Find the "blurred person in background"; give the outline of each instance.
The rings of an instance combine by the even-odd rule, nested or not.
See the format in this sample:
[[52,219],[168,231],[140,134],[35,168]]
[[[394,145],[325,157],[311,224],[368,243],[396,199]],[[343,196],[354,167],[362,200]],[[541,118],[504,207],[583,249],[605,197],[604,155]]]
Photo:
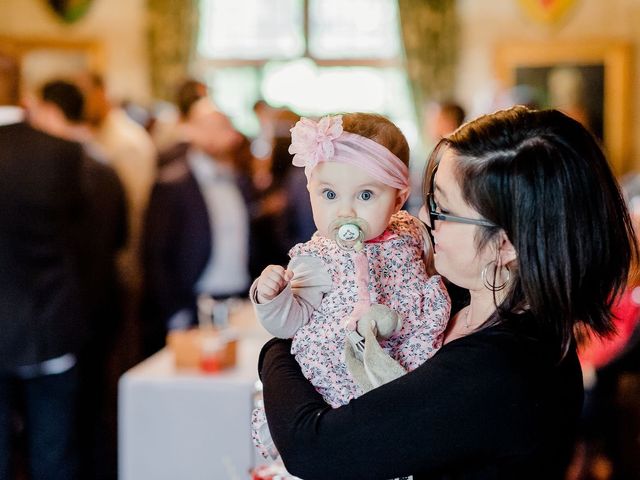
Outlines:
[[288,146],[291,142],[290,137],[279,137],[275,139],[273,156],[277,165],[287,161],[287,166],[282,183],[286,198],[286,206],[284,210],[284,244],[287,250],[297,244],[308,240],[316,230],[312,212],[306,178],[302,169],[292,167],[292,156],[288,150]]
[[[458,103],[452,100],[429,102],[424,109],[424,123],[423,136],[427,154],[429,154],[435,145],[442,139],[455,131],[464,121],[466,113],[463,107]],[[420,194],[426,159],[426,155],[419,158],[412,158],[410,164],[411,194],[405,207],[412,215],[417,215],[423,201]]]
[[256,160],[254,168],[254,183],[259,190],[264,191],[269,189],[273,180],[273,170],[272,159],[276,142],[280,139],[290,139],[290,130],[300,118],[296,113],[286,108],[278,108],[271,105],[263,99],[259,99],[253,106],[253,110],[259,125],[259,130],[258,135],[251,141],[251,150],[253,155]]
[[201,98],[191,107],[184,127],[189,143],[183,155],[169,162],[161,169],[152,193],[146,218],[143,251],[145,279],[145,319],[143,340],[145,356],[163,347],[168,330],[186,328],[197,323],[197,298],[202,295],[220,299],[246,295],[250,280],[251,221],[254,197],[250,179],[239,171],[237,157],[243,138],[224,114],[217,110],[208,98]]
[[[579,356],[585,384],[585,400],[581,422],[581,438],[577,445],[575,458],[567,480],[631,480],[640,479],[640,459],[638,455],[638,440],[640,436],[640,269],[636,263],[630,273],[627,288],[613,308],[616,331],[605,339],[582,334],[579,338]],[[621,179],[622,190],[627,200],[636,235],[640,230],[640,174],[629,174]]]
[[[301,117],[288,109],[274,109],[263,101],[256,104],[262,113],[262,132],[269,132],[265,140],[269,142],[268,157],[260,158],[255,156],[253,173],[254,185],[259,193],[260,200],[254,227],[260,242],[256,251],[256,266],[258,275],[268,264],[285,264],[289,262],[288,252],[292,246],[308,240],[316,229],[313,221],[305,174],[291,164],[293,156],[287,151],[292,140],[290,130]],[[252,151],[256,145],[254,139]],[[268,110],[268,115],[262,111]]]
[[166,163],[174,159],[183,155],[188,145],[184,129],[188,118],[191,107],[200,99],[208,96],[208,90],[206,84],[194,78],[188,78],[179,84],[176,90],[175,101],[175,107],[177,110],[177,115],[168,115],[165,108],[165,114],[159,117],[155,123],[152,132],[152,138],[159,152],[158,163],[159,169]]
[[[35,97],[27,105],[29,119],[32,125],[54,136],[81,143],[90,155],[100,156],[92,144],[92,132],[90,127],[84,120],[84,108],[85,102],[83,94],[77,86],[71,82],[53,79],[47,82],[38,90]],[[99,160],[104,162],[104,157]]]
[[78,413],[79,417],[80,473],[81,478],[115,478],[116,460],[116,406],[117,374],[109,376],[108,361],[115,345],[116,336],[122,320],[121,295],[116,264],[117,253],[125,245],[127,224],[125,192],[115,170],[109,166],[97,147],[92,144],[92,132],[83,118],[84,98],[81,91],[75,84],[60,80],[53,80],[46,83],[39,91],[39,97],[29,110],[31,122],[43,131],[55,136],[82,143],[85,150],[82,181],[87,203],[82,247],[86,250],[83,256],[86,260],[81,266],[83,270],[83,297],[87,306],[89,321],[89,336],[85,348],[80,352],[78,363],[80,385],[79,392]]
[[257,136],[252,140],[251,149],[254,156],[258,161],[268,161],[271,157],[274,139],[276,136],[276,118],[278,111],[263,99],[260,99],[253,104],[253,110],[259,125],[259,131]]
[[183,122],[187,120],[192,106],[200,99],[208,97],[208,90],[206,84],[194,78],[189,78],[180,84],[177,90],[176,101],[180,116],[180,117]]
[[[285,180],[288,174],[291,157],[287,150],[291,138],[273,139],[274,144],[269,159],[256,159],[256,163],[262,166],[268,166],[268,171],[261,171],[258,175],[262,177],[258,180],[254,175],[254,185],[258,194],[258,208],[253,226],[256,237],[261,239],[256,252],[255,262],[259,271],[271,264],[286,264],[288,260],[287,252],[292,245],[287,247],[287,232],[288,222],[286,209],[289,207],[290,199],[285,188]],[[260,180],[265,180],[265,176],[268,176],[268,183],[260,183]],[[261,188],[255,185],[257,179]]]
[[129,237],[127,247],[121,267],[127,282],[135,282],[139,272],[137,265],[137,251],[142,221],[156,172],[156,153],[155,148],[147,132],[121,109],[114,106],[108,97],[104,79],[95,73],[83,79],[84,92],[86,97],[86,116],[93,129],[95,142],[101,149],[106,158],[108,164],[114,168],[125,188],[129,213]]
[[456,102],[452,101],[444,101],[442,102],[436,102],[428,106],[426,114],[426,136],[430,143],[435,144],[442,138],[447,136],[457,129],[464,121],[466,113],[463,107]]
[[14,424],[16,408],[22,415],[27,448],[28,468],[31,480],[72,480],[77,478],[76,405],[79,384],[77,362],[87,339],[87,311],[83,296],[83,271],[80,266],[86,261],[85,234],[88,199],[83,191],[84,151],[79,143],[48,134],[23,121],[0,126],[0,332],[0,470],[0,479],[11,479]]
[[293,168],[292,161],[293,156],[288,150],[291,140],[290,136],[274,137],[270,163],[270,183],[268,187],[260,192],[260,204],[254,227],[256,236],[260,241],[256,253],[256,267],[259,273],[269,264],[285,265],[289,260],[288,252],[294,245],[307,241],[316,230],[313,218],[307,185],[306,177],[301,169]]
[[118,258],[118,271],[124,290],[123,301],[123,330],[119,336],[117,344],[121,351],[118,357],[122,365],[116,367],[122,372],[139,361],[139,325],[142,282],[142,273],[139,261],[143,218],[149,199],[151,189],[157,172],[156,163],[156,151],[149,135],[144,128],[129,118],[123,110],[113,105],[107,94],[107,86],[103,78],[97,74],[88,74],[78,79],[79,85],[83,88],[86,100],[85,114],[94,134],[95,141],[103,153],[107,162],[116,172],[124,188],[127,203],[128,233],[126,246],[121,251]]

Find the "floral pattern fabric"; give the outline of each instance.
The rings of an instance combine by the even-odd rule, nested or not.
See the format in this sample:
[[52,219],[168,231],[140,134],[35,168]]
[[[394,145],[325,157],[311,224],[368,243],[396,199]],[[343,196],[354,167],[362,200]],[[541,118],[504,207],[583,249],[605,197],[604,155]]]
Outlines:
[[[422,259],[423,235],[417,219],[402,211],[393,216],[383,240],[365,243],[364,251],[368,257],[370,302],[385,305],[397,312],[403,323],[399,333],[380,343],[382,347],[408,371],[413,370],[435,354],[442,344],[443,334],[449,318],[450,300],[439,275],[428,276]],[[307,324],[300,328],[293,338],[292,351],[301,367],[304,374],[333,408],[343,405],[363,393],[355,383],[347,369],[344,359],[345,323],[358,300],[354,259],[356,253],[340,249],[333,240],[315,235],[310,241],[296,246],[290,252],[291,257],[305,255],[320,258],[326,266],[332,278],[333,286]]]

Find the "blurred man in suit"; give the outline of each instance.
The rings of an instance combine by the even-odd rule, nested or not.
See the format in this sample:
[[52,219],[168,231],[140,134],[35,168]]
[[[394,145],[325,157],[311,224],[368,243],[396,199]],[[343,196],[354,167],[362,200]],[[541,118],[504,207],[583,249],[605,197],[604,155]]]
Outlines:
[[87,223],[84,228],[84,239],[82,247],[86,250],[85,257],[87,261],[82,265],[84,276],[88,281],[83,284],[85,301],[89,306],[93,328],[100,332],[101,341],[105,341],[104,335],[113,336],[116,324],[120,314],[117,309],[118,299],[118,284],[115,260],[116,255],[126,242],[127,224],[126,200],[123,186],[114,169],[107,164],[107,159],[93,140],[92,132],[83,119],[84,105],[84,98],[81,91],[75,84],[61,80],[52,80],[43,85],[39,92],[39,98],[29,106],[29,115],[30,123],[42,131],[60,138],[81,143],[85,155],[82,164],[82,188],[87,202],[84,207],[87,213],[84,217]]
[[49,135],[23,122],[0,126],[0,332],[0,478],[11,479],[12,433],[16,398],[23,398],[23,403],[30,475],[31,480],[77,479],[74,433],[78,380],[76,363],[78,353],[86,340],[87,320],[82,295],[82,275],[80,267],[83,260],[82,239],[86,201],[81,185],[83,156],[81,144]]
[[239,174],[235,164],[242,138],[225,115],[216,110],[208,98],[202,98],[193,105],[184,126],[189,144],[178,157],[166,162],[153,189],[146,220],[143,248],[145,272],[145,296],[147,308],[144,341],[146,354],[152,353],[164,345],[167,331],[176,328],[185,328],[197,322],[196,300],[201,294],[220,299],[247,294],[251,276],[249,264],[250,257],[251,181]]
[[83,165],[82,186],[86,194],[86,209],[83,246],[85,260],[82,265],[83,279],[83,297],[89,313],[89,338],[79,358],[78,364],[80,380],[79,398],[80,468],[81,478],[106,479],[116,477],[116,384],[120,371],[112,372],[108,367],[109,360],[114,354],[116,337],[122,322],[120,282],[117,275],[116,260],[117,253],[125,245],[127,228],[126,201],[123,187],[114,169],[106,164],[106,160],[92,140],[92,133],[83,118],[84,98],[81,91],[75,84],[60,80],[48,81],[41,89],[39,99],[30,106],[30,119],[33,125],[52,135],[83,143],[86,155]]
[[95,142],[100,148],[106,159],[108,165],[116,171],[124,188],[127,204],[128,232],[127,243],[118,255],[118,271],[124,290],[123,300],[124,322],[124,330],[119,338],[119,360],[122,368],[129,368],[140,360],[139,344],[140,328],[139,322],[142,287],[142,273],[139,261],[143,220],[153,183],[157,174],[156,161],[157,152],[149,135],[143,127],[128,117],[125,111],[114,103],[109,95],[108,85],[103,77],[97,74],[90,74],[78,79],[86,99],[85,115],[92,128]]

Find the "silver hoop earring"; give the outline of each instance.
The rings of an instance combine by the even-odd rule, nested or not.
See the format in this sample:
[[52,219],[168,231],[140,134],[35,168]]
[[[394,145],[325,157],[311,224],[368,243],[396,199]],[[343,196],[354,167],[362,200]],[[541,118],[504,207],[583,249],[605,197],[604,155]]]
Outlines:
[[[506,278],[502,284],[498,285],[494,283],[490,283],[487,278],[488,269],[492,264],[497,263],[492,261],[486,265],[481,272],[481,277],[483,282],[483,286],[489,290],[495,292],[503,290],[507,285],[510,279],[510,272],[509,268],[505,264],[504,268],[507,273]],[[494,276],[494,281],[495,283],[495,274]]]

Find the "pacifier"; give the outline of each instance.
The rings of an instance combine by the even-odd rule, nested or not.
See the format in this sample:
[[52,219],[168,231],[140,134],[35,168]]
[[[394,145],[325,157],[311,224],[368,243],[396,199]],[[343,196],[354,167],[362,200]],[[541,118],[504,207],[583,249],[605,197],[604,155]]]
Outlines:
[[364,232],[358,223],[353,220],[355,219],[343,219],[344,223],[337,221],[338,225],[334,228],[335,232],[335,240],[339,247],[348,251],[352,250],[358,252],[362,250],[364,246],[364,239],[365,237]]

